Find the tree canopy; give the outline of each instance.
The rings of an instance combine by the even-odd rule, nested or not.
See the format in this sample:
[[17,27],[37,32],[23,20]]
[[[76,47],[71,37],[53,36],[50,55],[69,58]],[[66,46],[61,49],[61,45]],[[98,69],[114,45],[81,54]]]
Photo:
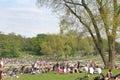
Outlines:
[[[72,23],[67,27],[70,27],[70,25],[73,27],[76,27],[77,24],[80,28],[81,26],[82,25],[87,31],[92,38],[95,45],[104,63],[106,68],[113,68],[114,66],[114,56],[116,53],[115,46],[115,42],[117,37],[119,33],[120,19],[120,9],[119,4],[120,6],[120,1],[118,0],[38,0],[38,5],[41,6],[47,6],[51,8],[58,13],[61,14],[62,20],[67,21],[65,22]],[[108,47],[108,56],[104,53],[104,49],[103,47],[104,45],[102,39],[103,37],[107,39]]]

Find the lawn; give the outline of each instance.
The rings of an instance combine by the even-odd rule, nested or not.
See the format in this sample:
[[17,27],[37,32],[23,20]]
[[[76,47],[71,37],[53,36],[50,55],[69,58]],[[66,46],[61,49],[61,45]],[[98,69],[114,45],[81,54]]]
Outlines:
[[[75,78],[84,76],[86,74],[84,73],[78,73],[68,74],[64,74],[50,73],[47,73],[43,74],[39,74],[35,75],[27,74],[21,74],[20,73],[19,78],[5,78],[5,80],[75,80]],[[89,80],[93,80],[94,77],[99,75],[97,74],[94,74],[90,75],[90,76]],[[119,73],[120,71],[120,70],[116,70],[118,69],[114,70],[113,71],[113,75],[115,75]],[[103,74],[106,74],[107,72],[107,70],[103,70]]]

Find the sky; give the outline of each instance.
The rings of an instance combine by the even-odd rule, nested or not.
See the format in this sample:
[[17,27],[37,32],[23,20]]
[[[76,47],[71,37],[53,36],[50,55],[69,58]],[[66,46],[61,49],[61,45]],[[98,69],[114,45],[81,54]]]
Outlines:
[[58,22],[59,24],[58,17],[58,16],[52,13],[49,9],[43,8],[38,8],[36,5],[36,0],[0,0],[0,32],[5,33],[3,34],[15,33],[17,35],[19,34],[25,37],[34,37],[38,35],[36,34],[43,34],[41,33],[48,34],[55,34],[59,33],[59,27]]

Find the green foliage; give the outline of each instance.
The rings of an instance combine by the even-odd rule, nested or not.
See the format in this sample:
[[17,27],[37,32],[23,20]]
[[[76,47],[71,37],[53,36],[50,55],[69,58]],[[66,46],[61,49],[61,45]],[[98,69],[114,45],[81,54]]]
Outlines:
[[[67,57],[77,55],[84,55],[97,54],[97,49],[93,46],[95,46],[92,41],[92,38],[90,37],[82,37],[83,33],[80,33],[75,30],[71,30],[63,34],[58,35],[52,34],[39,34],[35,37],[31,38],[25,38],[19,35],[11,34],[7,35],[3,34],[0,34],[0,56],[7,57],[18,57],[22,55],[28,54],[37,55],[45,55],[50,57],[50,56],[54,57],[53,56],[57,58],[55,59],[60,59],[60,57],[65,57],[67,60]],[[108,44],[106,40],[107,39],[103,39],[105,53],[106,52],[108,51]],[[119,54],[119,43],[116,42],[116,49],[118,52]]]
[[30,52],[27,54],[36,54],[36,55],[40,54],[40,48],[37,38],[28,38],[27,40],[28,44],[27,42],[25,51]]
[[21,42],[22,44],[21,38],[23,37],[19,36],[14,35],[16,34],[11,34],[7,35],[1,34],[0,37],[2,36],[2,39],[0,41],[0,55],[4,57],[19,57],[19,53],[21,50],[22,45]]
[[47,42],[46,44],[45,42],[41,44],[41,52],[47,55],[50,55],[52,51],[51,47]]

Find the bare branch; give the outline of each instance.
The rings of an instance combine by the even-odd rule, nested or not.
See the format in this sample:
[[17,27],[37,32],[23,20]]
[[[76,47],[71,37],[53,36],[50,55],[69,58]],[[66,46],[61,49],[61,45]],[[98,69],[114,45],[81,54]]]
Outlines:
[[97,0],[98,6],[99,4],[99,9],[98,9],[101,17],[103,21],[105,28],[104,26],[106,33],[107,37],[108,37],[110,33],[109,30],[110,29],[107,23],[107,17],[105,13],[104,6],[103,7],[102,1],[98,0]]
[[96,33],[97,38],[100,38],[101,37],[100,34],[96,21],[92,12],[85,2],[85,0],[82,0],[82,4],[85,9],[89,15],[93,25]]
[[66,3],[65,5],[71,12],[72,13],[78,18],[81,17],[77,15]]
[[94,36],[92,31],[89,26],[85,23],[84,24],[84,20],[83,22],[80,15],[79,17],[67,4],[64,5],[70,10],[72,14],[76,16],[82,24],[84,26],[87,28],[94,41],[96,46],[98,46],[97,40],[96,40],[95,36]]
[[119,15],[120,13],[120,6],[119,6],[117,15]]
[[64,0],[65,3],[69,3],[70,4],[82,6],[82,4],[73,2],[71,2]]
[[112,35],[113,38],[111,39],[115,39],[116,35],[117,25],[118,27],[117,22],[118,17],[117,19],[118,15],[118,7],[117,0],[113,0],[114,11],[113,18],[113,26],[112,33],[113,37]]

